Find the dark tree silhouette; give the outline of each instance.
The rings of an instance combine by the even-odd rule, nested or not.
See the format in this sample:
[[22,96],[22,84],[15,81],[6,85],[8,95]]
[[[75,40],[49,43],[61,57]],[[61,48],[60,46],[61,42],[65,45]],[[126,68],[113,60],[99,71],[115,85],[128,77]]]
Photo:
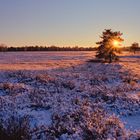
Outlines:
[[4,52],[7,51],[7,45],[3,44],[0,44],[0,52]]
[[53,46],[55,45],[51,46],[47,46],[49,47],[45,46],[36,46],[38,45],[34,46],[30,46],[16,47],[9,47],[2,45],[0,45],[0,52],[3,51],[94,51],[97,49],[93,47],[77,47],[79,46],[71,47],[63,47]]
[[118,32],[114,32],[110,29],[105,29],[104,33],[103,31],[101,38],[100,36],[101,40],[102,41],[95,43],[98,45],[96,57],[100,59],[104,59],[102,60],[107,61],[110,63],[114,60],[118,60],[118,55],[117,57],[116,52],[120,52],[120,48],[119,47],[121,46],[121,42],[123,41],[122,37],[121,39],[122,33]]
[[135,42],[130,46],[130,51],[134,52],[135,55],[136,51],[138,51],[139,49],[139,44]]

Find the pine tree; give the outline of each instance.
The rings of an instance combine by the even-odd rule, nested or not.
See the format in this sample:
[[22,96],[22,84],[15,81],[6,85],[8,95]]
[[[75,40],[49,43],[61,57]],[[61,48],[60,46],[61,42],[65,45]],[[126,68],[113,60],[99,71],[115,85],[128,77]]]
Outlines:
[[135,42],[136,43],[134,43],[130,46],[130,50],[134,52],[134,55],[139,48],[139,44]]
[[123,33],[118,32],[114,32],[110,29],[105,29],[104,33],[103,31],[101,38],[100,36],[101,40],[102,41],[95,43],[98,45],[96,57],[100,59],[102,59],[109,62],[110,63],[114,60],[118,60],[118,55],[117,57],[116,52],[120,52],[121,41],[122,43],[123,39],[121,38],[122,34]]

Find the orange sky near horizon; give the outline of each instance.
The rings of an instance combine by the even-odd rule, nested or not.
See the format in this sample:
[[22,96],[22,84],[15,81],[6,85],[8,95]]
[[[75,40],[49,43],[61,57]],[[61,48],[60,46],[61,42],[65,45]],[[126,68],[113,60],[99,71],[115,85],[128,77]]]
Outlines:
[[130,46],[134,42],[140,43],[140,33],[139,28],[140,20],[139,16],[140,10],[140,0],[119,0],[115,1],[109,0],[104,1],[102,0],[59,0],[61,1],[53,0],[46,0],[48,1],[40,0],[26,0],[22,1],[16,0],[5,0],[0,2],[0,17],[1,21],[0,28],[1,34],[0,39],[0,43],[4,43],[8,46],[14,46],[18,47],[25,46],[33,46],[37,45],[42,46],[49,46],[54,45],[62,47],[65,46],[95,47],[100,38],[99,37],[105,29],[111,29],[114,31],[119,31],[123,33],[123,40],[124,38],[123,46]]

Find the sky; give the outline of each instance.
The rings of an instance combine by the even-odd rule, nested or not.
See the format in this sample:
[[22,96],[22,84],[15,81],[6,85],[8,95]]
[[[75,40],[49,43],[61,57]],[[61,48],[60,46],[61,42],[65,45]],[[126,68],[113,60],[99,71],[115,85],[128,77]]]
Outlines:
[[41,45],[46,46],[52,45],[63,46],[74,46],[93,47],[97,41],[99,41],[99,37],[104,29],[111,29],[115,31],[121,31],[123,34],[124,42],[123,44],[127,46],[135,42],[140,42],[140,28],[139,30],[140,22],[140,0],[0,0],[0,42],[8,45],[9,46]]

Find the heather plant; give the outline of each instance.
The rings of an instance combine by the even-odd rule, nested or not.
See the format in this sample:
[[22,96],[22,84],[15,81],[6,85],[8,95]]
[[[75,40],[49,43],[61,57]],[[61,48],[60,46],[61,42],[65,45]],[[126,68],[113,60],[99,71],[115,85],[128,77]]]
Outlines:
[[21,117],[11,116],[7,119],[9,120],[2,120],[1,118],[0,123],[0,139],[3,140],[29,140],[31,139],[31,135],[29,131],[29,121],[27,116]]

